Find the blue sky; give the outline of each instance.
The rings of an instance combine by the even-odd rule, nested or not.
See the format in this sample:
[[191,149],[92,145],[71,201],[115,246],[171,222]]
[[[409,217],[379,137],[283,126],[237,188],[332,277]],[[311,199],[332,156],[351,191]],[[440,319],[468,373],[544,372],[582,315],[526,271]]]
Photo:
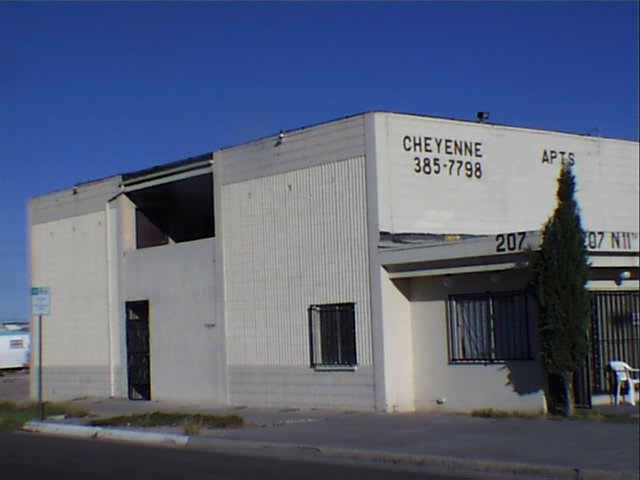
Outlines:
[[638,1],[633,2],[463,3],[220,3],[0,3],[0,320],[28,317],[29,300],[26,237],[26,199],[84,181],[173,161],[292,128],[375,109],[472,119],[476,111],[487,110],[498,123],[638,140]]

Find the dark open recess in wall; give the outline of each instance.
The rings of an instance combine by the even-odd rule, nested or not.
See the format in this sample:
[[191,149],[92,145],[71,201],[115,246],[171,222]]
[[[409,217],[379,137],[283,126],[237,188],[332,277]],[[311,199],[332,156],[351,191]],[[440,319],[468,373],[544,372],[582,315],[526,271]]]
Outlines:
[[136,206],[136,248],[146,248],[166,244],[172,241],[176,243],[191,241],[215,236],[214,219],[213,188],[213,177],[210,173],[179,180],[172,181],[129,192],[126,194]]

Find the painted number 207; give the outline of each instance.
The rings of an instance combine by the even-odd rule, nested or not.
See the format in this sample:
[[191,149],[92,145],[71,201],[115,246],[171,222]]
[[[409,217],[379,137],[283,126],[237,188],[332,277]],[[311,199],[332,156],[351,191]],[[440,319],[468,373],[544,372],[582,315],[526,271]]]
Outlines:
[[518,251],[522,250],[524,241],[526,237],[526,232],[513,232],[515,233],[501,234],[496,235],[496,252]]

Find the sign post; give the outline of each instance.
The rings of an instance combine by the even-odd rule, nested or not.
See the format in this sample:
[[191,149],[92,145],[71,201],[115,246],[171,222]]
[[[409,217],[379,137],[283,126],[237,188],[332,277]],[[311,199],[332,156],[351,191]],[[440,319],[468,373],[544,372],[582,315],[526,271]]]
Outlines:
[[40,421],[44,420],[44,408],[42,386],[42,353],[43,349],[42,342],[42,319],[43,315],[50,315],[51,305],[50,287],[31,287],[32,311],[32,315],[38,315],[38,399],[40,415]]

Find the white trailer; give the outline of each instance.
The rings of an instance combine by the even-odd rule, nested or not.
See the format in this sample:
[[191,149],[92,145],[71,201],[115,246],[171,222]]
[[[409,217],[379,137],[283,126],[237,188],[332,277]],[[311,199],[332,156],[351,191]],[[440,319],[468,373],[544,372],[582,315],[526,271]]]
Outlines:
[[17,368],[24,368],[29,366],[30,362],[31,339],[29,332],[0,329],[0,369]]

